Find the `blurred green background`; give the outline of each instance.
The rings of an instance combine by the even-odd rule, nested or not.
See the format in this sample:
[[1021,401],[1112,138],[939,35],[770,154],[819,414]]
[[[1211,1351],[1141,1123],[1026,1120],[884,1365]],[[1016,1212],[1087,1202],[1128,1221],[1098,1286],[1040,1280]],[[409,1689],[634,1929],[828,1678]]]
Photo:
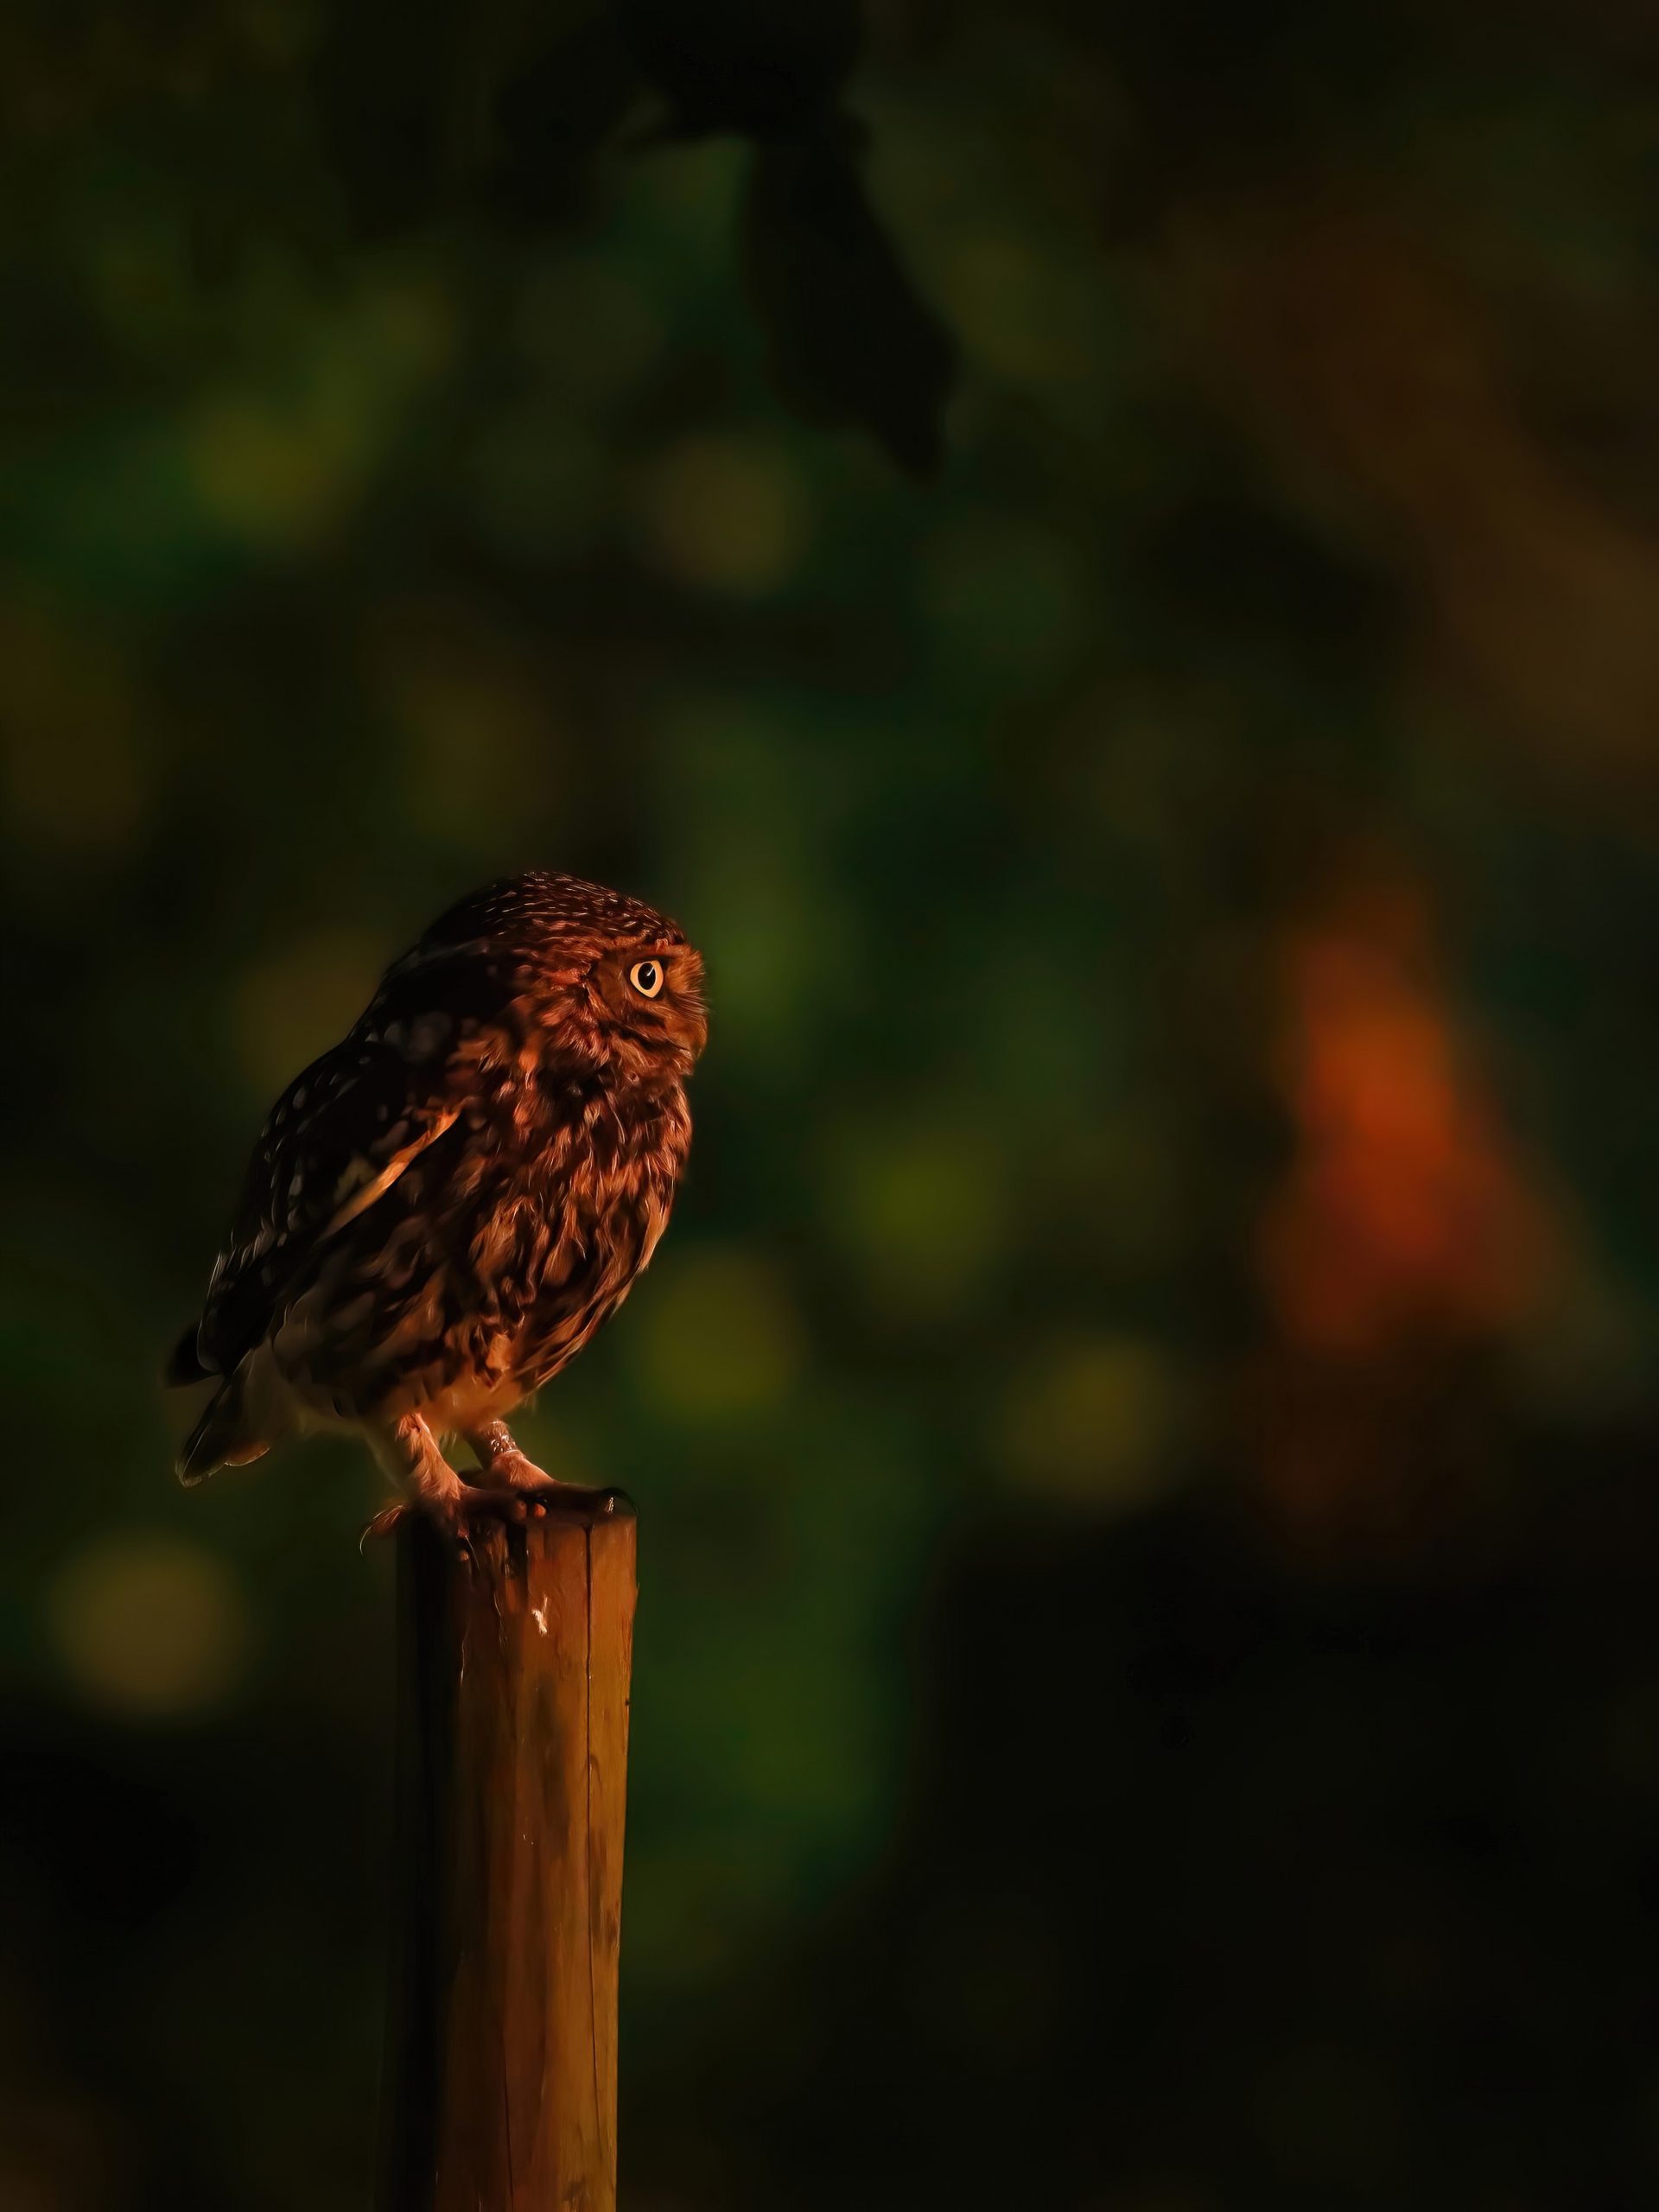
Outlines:
[[365,1463],[321,1444],[181,1494],[156,1367],[200,1294],[249,1143],[277,1088],[352,1020],[385,961],[461,890],[531,863],[613,880],[679,916],[707,953],[714,1014],[691,1179],[651,1276],[527,1426],[538,1458],[636,1495],[643,1548],[625,1938],[623,2197],[632,2212],[1027,2206],[1071,2212],[1637,2206],[1659,2196],[1659,36],[1629,0],[1268,4],[626,0],[459,7],[141,2],[10,10],[0,31],[6,308],[0,323],[0,723],[5,999],[0,1347],[10,1421],[0,1565],[0,2201],[10,2212],[342,2212],[368,2201],[390,1848],[390,1560],[354,1548],[378,1493]]

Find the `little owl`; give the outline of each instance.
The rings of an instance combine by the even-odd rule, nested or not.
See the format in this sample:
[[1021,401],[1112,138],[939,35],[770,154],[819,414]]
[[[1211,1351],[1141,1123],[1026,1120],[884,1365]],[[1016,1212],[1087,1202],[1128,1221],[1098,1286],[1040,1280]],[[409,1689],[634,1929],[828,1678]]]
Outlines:
[[[537,1495],[557,1488],[516,1446],[505,1419],[578,1353],[645,1266],[666,1224],[691,1136],[684,1086],[707,1039],[701,959],[677,925],[640,902],[567,875],[533,872],[493,884],[451,908],[390,969],[352,1033],[298,1076],[273,1109],[249,1165],[233,1230],[214,1268],[203,1313],[173,1351],[166,1378],[178,1386],[210,1379],[217,1385],[176,1463],[184,1483],[255,1459],[287,1434],[321,1428],[360,1432],[417,1506],[455,1529],[471,1512],[520,1518]],[[478,1482],[464,1480],[443,1455],[446,1436],[462,1437],[478,1459]],[[384,1532],[404,1509],[393,1506],[370,1526]]]

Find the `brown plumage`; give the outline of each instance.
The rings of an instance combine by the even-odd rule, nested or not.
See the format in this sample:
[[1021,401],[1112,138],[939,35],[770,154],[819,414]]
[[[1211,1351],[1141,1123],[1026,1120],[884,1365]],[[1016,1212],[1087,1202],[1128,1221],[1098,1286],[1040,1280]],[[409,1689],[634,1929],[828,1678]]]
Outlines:
[[[451,908],[390,970],[348,1037],[301,1073],[273,1109],[250,1163],[233,1231],[215,1267],[201,1318],[174,1349],[169,1383],[217,1379],[217,1389],[181,1451],[177,1470],[186,1483],[258,1457],[285,1435],[321,1427],[359,1431],[420,1504],[451,1521],[476,1509],[515,1514],[550,1481],[517,1450],[504,1420],[580,1351],[645,1266],[666,1223],[691,1135],[683,1085],[707,1038],[700,957],[675,924],[637,901],[569,876],[534,873],[495,883]],[[483,1487],[461,1481],[440,1449],[448,1434],[465,1437],[484,1471]]]

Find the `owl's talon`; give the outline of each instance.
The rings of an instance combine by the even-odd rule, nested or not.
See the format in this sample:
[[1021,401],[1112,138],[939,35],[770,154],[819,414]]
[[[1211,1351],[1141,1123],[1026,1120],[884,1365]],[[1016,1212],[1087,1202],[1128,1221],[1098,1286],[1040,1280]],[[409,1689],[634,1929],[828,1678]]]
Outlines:
[[447,1527],[458,1533],[464,1542],[468,1541],[467,1531],[474,1522],[495,1519],[509,1525],[522,1525],[526,1511],[525,1499],[515,1491],[490,1489],[461,1481],[454,1491],[437,1502],[433,1509]]
[[529,1519],[545,1519],[546,1509],[517,1487],[494,1489],[461,1482],[452,1491],[394,1503],[373,1516],[362,1531],[359,1551],[365,1551],[370,1540],[391,1536],[410,1516],[424,1513],[452,1543],[456,1557],[470,1567],[477,1562],[470,1532],[473,1522],[493,1519],[511,1526],[524,1526]]
[[567,1487],[521,1456],[498,1462],[491,1472],[497,1482],[504,1484],[512,1492],[524,1497],[546,1497]]
[[386,1507],[372,1516],[365,1527],[359,1538],[359,1554],[364,1554],[371,1539],[379,1539],[391,1536],[410,1509],[401,1502]]

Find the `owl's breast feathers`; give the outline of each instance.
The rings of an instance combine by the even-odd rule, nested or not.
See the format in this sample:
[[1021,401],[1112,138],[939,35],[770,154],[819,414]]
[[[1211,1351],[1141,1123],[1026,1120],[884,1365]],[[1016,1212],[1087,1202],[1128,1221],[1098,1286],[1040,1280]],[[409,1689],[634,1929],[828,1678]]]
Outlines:
[[556,1032],[539,1024],[523,963],[491,942],[426,943],[392,969],[353,1033],[301,1074],[273,1109],[250,1165],[234,1230],[215,1268],[200,1327],[177,1347],[172,1375],[244,1373],[245,1424],[257,1444],[294,1422],[378,1418],[423,1406],[440,1427],[461,1427],[526,1396],[576,1352],[626,1290],[660,1236],[690,1146],[690,1120],[682,1085],[623,1083],[603,1066],[562,1049]]

